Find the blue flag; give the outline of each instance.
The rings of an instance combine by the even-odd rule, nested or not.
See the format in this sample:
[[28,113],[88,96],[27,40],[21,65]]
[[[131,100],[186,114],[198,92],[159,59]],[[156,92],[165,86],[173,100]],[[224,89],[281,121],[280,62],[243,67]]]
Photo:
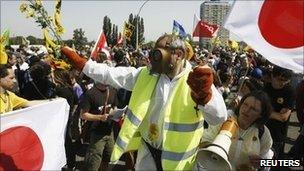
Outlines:
[[181,36],[183,38],[185,38],[187,35],[184,29],[181,24],[180,24],[176,21],[174,20],[173,24],[173,28],[172,32],[173,34]]

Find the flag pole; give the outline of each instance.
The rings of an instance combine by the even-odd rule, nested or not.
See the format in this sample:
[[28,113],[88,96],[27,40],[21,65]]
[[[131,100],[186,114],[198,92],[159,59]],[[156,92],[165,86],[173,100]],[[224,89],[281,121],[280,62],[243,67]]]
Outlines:
[[[211,53],[214,49],[215,48],[217,39],[220,37],[218,33],[219,33],[222,28],[223,27],[219,25],[219,27],[217,31],[216,30],[216,35],[214,39],[215,40],[212,44],[212,41],[211,44],[209,51],[210,50]],[[211,41],[211,39],[209,40]]]
[[250,65],[249,63],[248,65],[248,57],[246,56],[247,61],[246,61],[248,66],[247,67],[246,71],[243,77],[244,77],[244,78],[241,83],[240,87],[238,89],[237,93],[238,95],[243,86],[245,81],[245,79],[249,71]]
[[141,11],[144,6],[149,0],[146,0],[141,6],[139,9],[139,10],[136,16],[136,22],[137,20],[136,25],[136,50],[138,50],[139,39],[138,41],[139,38],[139,35],[138,30],[139,32],[138,28],[139,24],[138,25],[139,21],[139,15]]
[[123,27],[122,40],[123,38],[123,48],[126,48],[127,46],[127,42],[125,34],[126,29],[125,31],[126,27],[125,29],[126,25],[126,22],[124,22]]
[[[216,35],[214,39],[215,40],[212,44],[212,41],[211,44],[210,50],[207,57],[208,58],[210,57],[216,45],[216,42],[219,37],[219,34],[218,34],[221,28],[221,27],[220,25],[217,31],[216,30]],[[220,84],[222,85],[222,82],[220,77],[218,73],[211,64],[210,66],[215,73],[215,75],[217,78]],[[211,39],[209,40],[211,41]]]
[[[97,39],[93,48],[89,57],[88,56],[88,60],[92,59],[92,54],[98,43],[98,41],[103,31],[103,30],[102,28]],[[84,74],[82,71],[79,75],[79,79],[82,80],[84,76]]]
[[98,41],[103,32],[103,30],[102,28],[98,36],[97,41],[96,41],[92,51],[91,50],[91,54],[88,59],[91,59],[92,57],[93,52],[95,49],[98,43]]

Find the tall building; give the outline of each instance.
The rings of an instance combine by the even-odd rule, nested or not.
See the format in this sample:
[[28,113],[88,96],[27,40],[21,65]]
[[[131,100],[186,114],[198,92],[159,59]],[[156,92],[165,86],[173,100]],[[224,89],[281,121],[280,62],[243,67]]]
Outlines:
[[[224,21],[229,11],[230,7],[230,5],[228,1],[211,0],[207,0],[201,4],[200,11],[200,18],[205,21],[206,21],[211,24],[216,24],[220,26],[218,34],[221,44],[227,44],[229,37],[229,31],[224,28],[223,27]],[[208,42],[211,40],[208,38],[200,38],[200,44],[206,47],[208,47]]]

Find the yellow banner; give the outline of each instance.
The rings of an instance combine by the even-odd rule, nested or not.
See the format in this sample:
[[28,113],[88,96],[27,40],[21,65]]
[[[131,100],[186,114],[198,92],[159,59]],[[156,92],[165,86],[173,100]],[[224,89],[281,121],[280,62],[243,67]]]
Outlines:
[[54,19],[53,19],[56,32],[58,35],[62,35],[65,31],[65,30],[61,23],[61,8],[62,0],[56,0],[55,9]]
[[133,33],[133,31],[135,27],[135,26],[128,22],[125,22],[124,27],[124,37],[128,40],[130,40]]
[[5,50],[5,46],[9,44],[8,41],[9,43],[9,30],[6,30],[0,37],[0,64],[7,64],[8,57]]

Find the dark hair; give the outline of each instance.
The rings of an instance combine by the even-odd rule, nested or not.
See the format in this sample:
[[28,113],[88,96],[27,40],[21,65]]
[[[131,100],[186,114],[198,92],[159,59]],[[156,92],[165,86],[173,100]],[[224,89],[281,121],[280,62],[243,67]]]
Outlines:
[[38,61],[40,62],[37,62],[33,65],[31,66],[29,70],[30,70],[31,78],[32,76],[33,80],[38,81],[43,79],[47,79],[48,75],[51,73],[51,69],[50,65],[49,65],[46,63],[42,61]]
[[29,66],[33,66],[34,65],[40,61],[40,58],[38,56],[34,55],[30,56],[30,58],[28,60]]
[[57,69],[55,70],[54,71],[54,81],[58,84],[59,84],[60,87],[67,87],[71,88],[73,86],[72,83],[71,77],[69,71],[62,69]]
[[125,52],[122,50],[120,49],[116,52],[115,53],[113,58],[116,62],[120,63],[119,62],[123,61],[123,60],[125,56]]
[[261,105],[261,118],[259,118],[252,124],[256,124],[257,127],[262,127],[266,123],[269,118],[272,111],[272,108],[269,97],[268,96],[265,92],[261,91],[254,91],[244,96],[243,97],[240,102],[235,111],[235,113],[238,117],[239,113],[239,111],[241,106],[245,100],[249,97],[253,97],[258,100],[260,101]]
[[5,77],[9,74],[8,69],[9,69],[12,67],[7,64],[0,64],[0,78],[4,78]]
[[275,77],[280,76],[285,78],[289,80],[290,80],[293,74],[293,72],[291,70],[280,67],[275,65],[272,71],[272,75]]
[[99,55],[97,59],[99,59],[97,61],[98,63],[102,63],[104,61],[108,59],[107,54],[105,52],[101,51],[100,53],[99,51]]
[[48,75],[50,74],[51,70],[50,66],[46,64],[44,64],[41,62],[42,63],[37,63],[34,65],[30,67],[30,74],[33,80],[35,81],[44,80],[42,79],[47,79]]
[[222,83],[227,83],[225,82],[230,81],[231,77],[232,79],[231,73],[223,71],[220,70],[219,74],[220,80],[221,78]]
[[245,84],[242,86],[247,86],[250,91],[250,92],[260,90],[262,90],[262,86],[261,88],[262,85],[260,85],[252,80],[253,79],[245,79],[243,84]]

